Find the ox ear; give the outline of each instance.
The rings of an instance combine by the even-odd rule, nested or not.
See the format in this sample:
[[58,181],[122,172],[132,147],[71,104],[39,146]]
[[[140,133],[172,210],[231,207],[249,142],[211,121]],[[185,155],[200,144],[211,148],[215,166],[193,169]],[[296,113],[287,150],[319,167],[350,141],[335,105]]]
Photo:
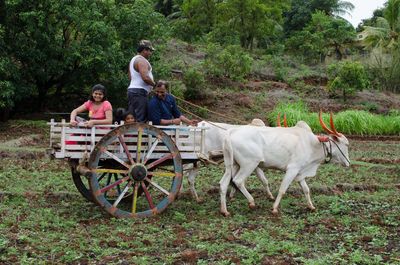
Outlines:
[[333,134],[329,136],[333,139],[331,140],[334,140],[335,142],[339,142],[339,140],[338,136],[337,136]]

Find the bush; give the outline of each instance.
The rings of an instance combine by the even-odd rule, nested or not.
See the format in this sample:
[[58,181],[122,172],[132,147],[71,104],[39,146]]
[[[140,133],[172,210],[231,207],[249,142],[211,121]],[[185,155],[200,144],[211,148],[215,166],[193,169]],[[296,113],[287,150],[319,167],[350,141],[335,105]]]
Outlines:
[[188,69],[190,70],[184,72],[183,77],[183,81],[186,86],[186,89],[184,93],[184,97],[187,99],[192,99],[197,97],[200,95],[203,88],[205,82],[203,74],[194,69]]
[[169,93],[170,93],[176,97],[180,98],[184,98],[185,88],[183,84],[181,82],[177,81],[172,81],[170,82],[170,86]]
[[339,91],[341,92],[343,97],[344,101],[346,100],[346,95],[351,94],[358,90],[362,90],[369,87],[369,83],[364,66],[357,62],[351,62],[346,61],[332,64],[327,67],[328,85],[330,92],[334,95]]
[[239,45],[229,45],[224,49],[217,44],[212,43],[207,46],[206,51],[207,55],[206,59],[202,62],[203,67],[207,72],[210,76],[215,77],[230,78],[237,81],[244,81],[244,78],[251,72],[252,66],[254,62],[249,53],[245,52]]
[[392,54],[388,55],[378,53],[374,52],[372,56],[372,63],[369,64],[368,68],[368,72],[374,82],[375,87],[380,90],[384,90],[394,92],[400,92],[400,52],[396,52]]

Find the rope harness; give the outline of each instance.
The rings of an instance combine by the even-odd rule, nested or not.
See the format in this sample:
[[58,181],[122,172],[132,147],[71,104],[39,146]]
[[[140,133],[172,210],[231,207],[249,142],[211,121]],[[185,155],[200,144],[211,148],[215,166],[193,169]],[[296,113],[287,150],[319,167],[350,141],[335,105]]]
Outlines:
[[329,148],[322,142],[321,142],[323,149],[325,157],[325,161],[324,159],[325,164],[329,163],[331,161],[332,157],[332,148],[331,141],[332,141],[329,137],[328,143],[329,141]]
[[324,159],[325,164],[329,163],[331,161],[332,157],[332,143],[334,143],[342,155],[346,160],[349,164],[351,164],[350,163],[349,159],[345,156],[343,152],[340,148],[338,144],[333,140],[330,137],[329,140],[329,147],[327,147],[322,141],[321,144],[322,144],[325,157],[325,161]]

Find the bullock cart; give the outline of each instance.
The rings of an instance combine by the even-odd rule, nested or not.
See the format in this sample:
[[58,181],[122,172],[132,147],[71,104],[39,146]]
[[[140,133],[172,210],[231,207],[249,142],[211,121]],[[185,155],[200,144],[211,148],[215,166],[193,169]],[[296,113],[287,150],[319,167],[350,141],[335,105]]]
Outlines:
[[64,119],[60,122],[50,121],[50,148],[47,153],[53,158],[60,159],[67,159],[71,168],[72,178],[77,189],[85,198],[98,204],[110,214],[116,217],[139,217],[157,215],[166,209],[174,200],[179,192],[183,179],[183,164],[196,162],[204,147],[204,137],[207,127],[167,126],[154,126],[142,123],[136,123],[121,125],[102,125],[91,128],[87,128],[82,126],[72,127]]

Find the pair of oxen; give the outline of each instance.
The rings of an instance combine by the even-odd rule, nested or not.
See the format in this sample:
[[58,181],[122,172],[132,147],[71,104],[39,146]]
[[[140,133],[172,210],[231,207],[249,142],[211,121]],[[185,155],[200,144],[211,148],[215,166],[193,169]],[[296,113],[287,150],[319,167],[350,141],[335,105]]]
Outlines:
[[[237,187],[248,200],[250,208],[255,208],[254,199],[245,187],[246,180],[254,171],[262,182],[269,199],[274,200],[272,213],[277,215],[279,203],[292,181],[298,181],[302,188],[309,209],[315,210],[310,197],[310,191],[305,179],[314,176],[320,164],[332,161],[348,167],[350,163],[348,152],[349,142],[343,134],[337,132],[334,126],[332,113],[330,117],[330,129],[324,124],[320,111],[319,120],[323,128],[327,131],[329,135],[315,135],[306,122],[300,121],[293,127],[286,127],[286,115],[284,121],[284,127],[280,126],[279,115],[278,119],[278,127],[267,127],[261,120],[255,119],[251,124],[242,126],[202,121],[198,126],[209,126],[205,138],[205,148],[202,155],[208,158],[210,153],[216,150],[223,150],[224,159],[226,170],[220,182],[221,213],[226,216],[230,215],[226,206],[226,196],[229,185],[232,181],[236,187],[231,189],[231,200]],[[279,189],[276,200],[270,191],[268,182],[262,169],[277,169],[286,172]],[[195,189],[195,178],[199,167],[187,169],[191,193],[196,200],[201,202]]]

